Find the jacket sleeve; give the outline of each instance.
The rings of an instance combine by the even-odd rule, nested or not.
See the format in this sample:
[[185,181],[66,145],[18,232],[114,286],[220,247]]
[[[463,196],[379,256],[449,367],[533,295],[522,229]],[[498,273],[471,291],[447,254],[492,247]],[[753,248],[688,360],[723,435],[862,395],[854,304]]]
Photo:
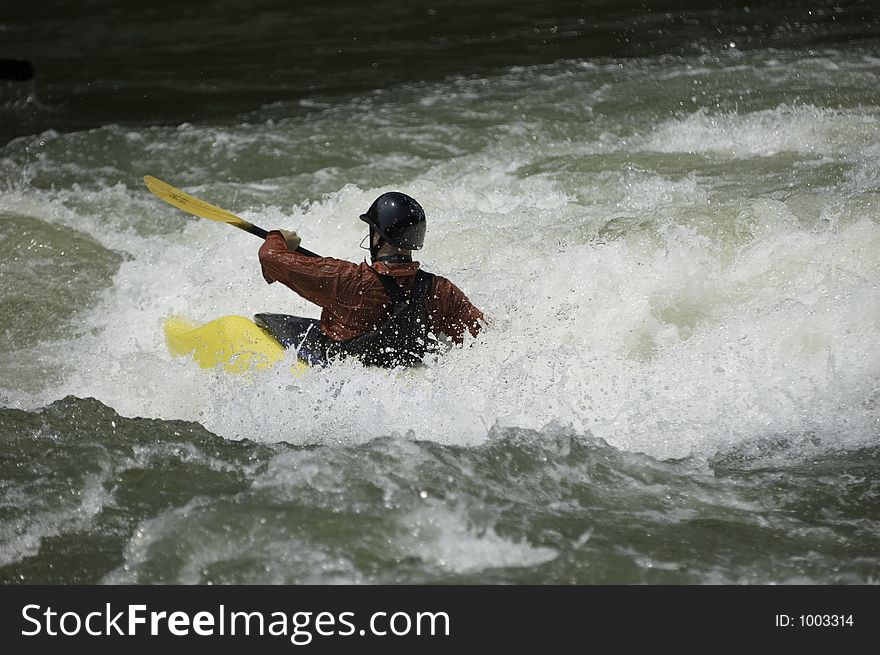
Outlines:
[[432,318],[434,328],[442,332],[453,339],[457,343],[462,343],[465,330],[475,337],[480,331],[485,318],[482,312],[472,304],[462,291],[450,281],[444,278],[437,278],[433,290],[437,304]]
[[269,232],[259,251],[259,259],[264,279],[269,283],[278,281],[313,303],[323,307],[335,301],[339,275],[357,267],[352,263],[328,257],[309,257],[296,252],[288,251],[285,239],[279,231],[274,230]]

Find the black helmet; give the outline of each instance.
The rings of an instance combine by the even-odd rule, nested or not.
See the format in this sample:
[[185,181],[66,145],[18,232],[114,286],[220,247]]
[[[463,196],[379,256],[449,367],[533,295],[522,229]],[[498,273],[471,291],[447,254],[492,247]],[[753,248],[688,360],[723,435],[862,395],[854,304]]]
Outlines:
[[360,215],[361,220],[365,221],[378,232],[385,241],[402,249],[415,250],[422,248],[426,229],[426,219],[424,211],[417,201],[411,197],[400,192],[388,192],[379,196],[372,204],[365,214]]

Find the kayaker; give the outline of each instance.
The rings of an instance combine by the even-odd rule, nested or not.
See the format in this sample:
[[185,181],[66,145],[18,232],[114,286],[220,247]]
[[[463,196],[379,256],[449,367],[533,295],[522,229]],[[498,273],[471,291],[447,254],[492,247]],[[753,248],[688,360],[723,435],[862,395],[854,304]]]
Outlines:
[[292,230],[271,230],[258,252],[264,278],[269,284],[278,281],[322,308],[321,317],[299,345],[301,355],[313,363],[325,363],[336,356],[356,356],[366,364],[386,367],[418,364],[427,353],[439,351],[444,340],[461,344],[466,331],[476,337],[485,318],[459,288],[446,278],[422,271],[419,262],[412,259],[412,251],[422,249],[426,230],[426,215],[417,201],[404,193],[389,192],[381,194],[360,218],[369,225],[369,249],[372,263],[355,263],[328,257],[310,257],[296,252],[302,239]]

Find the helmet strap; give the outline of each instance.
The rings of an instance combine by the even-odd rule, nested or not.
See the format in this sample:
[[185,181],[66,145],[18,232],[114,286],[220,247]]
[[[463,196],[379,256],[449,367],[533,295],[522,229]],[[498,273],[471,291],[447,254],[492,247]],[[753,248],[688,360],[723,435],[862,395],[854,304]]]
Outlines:
[[375,240],[374,236],[376,233],[375,229],[371,226],[370,229],[370,248],[371,260],[374,264],[377,260],[379,251],[384,244],[383,239],[380,234]]

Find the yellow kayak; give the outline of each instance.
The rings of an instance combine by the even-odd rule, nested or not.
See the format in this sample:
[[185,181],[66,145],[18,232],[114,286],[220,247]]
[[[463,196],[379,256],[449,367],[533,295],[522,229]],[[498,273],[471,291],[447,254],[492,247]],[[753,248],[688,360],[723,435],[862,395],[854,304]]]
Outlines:
[[[177,316],[168,318],[163,325],[168,349],[174,356],[191,356],[203,368],[213,368],[222,367],[225,371],[236,374],[272,368],[285,357],[286,348],[267,331],[247,317],[231,315],[221,317],[199,326]],[[309,367],[305,362],[298,360],[292,371],[301,376]]]

